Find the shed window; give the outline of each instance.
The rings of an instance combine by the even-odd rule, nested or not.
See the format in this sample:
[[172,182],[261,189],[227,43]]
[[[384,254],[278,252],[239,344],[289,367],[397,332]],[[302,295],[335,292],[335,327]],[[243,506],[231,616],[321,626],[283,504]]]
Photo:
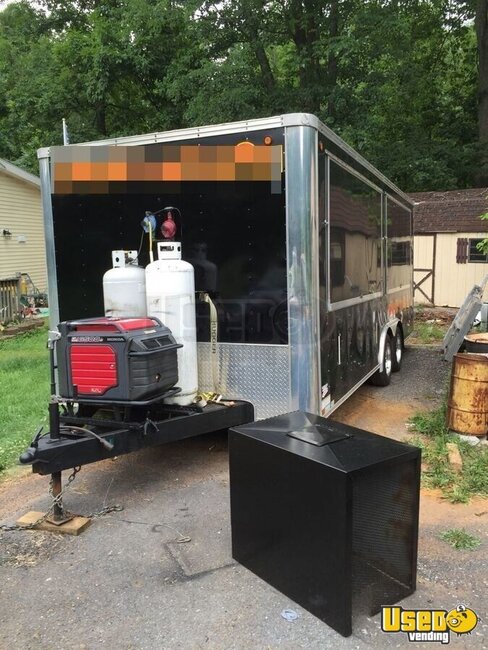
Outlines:
[[468,258],[469,262],[479,262],[484,263],[488,262],[488,253],[483,252],[478,249],[478,245],[484,240],[482,239],[469,239]]

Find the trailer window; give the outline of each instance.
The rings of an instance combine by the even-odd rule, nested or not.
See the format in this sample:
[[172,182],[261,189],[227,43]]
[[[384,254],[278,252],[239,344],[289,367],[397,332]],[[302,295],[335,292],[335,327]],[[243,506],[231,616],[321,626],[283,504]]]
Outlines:
[[357,298],[382,291],[382,269],[378,262],[378,252],[381,241],[381,193],[336,163],[330,161],[330,212],[329,216],[330,230],[330,294],[332,303]]
[[389,292],[404,288],[409,287],[411,282],[413,257],[412,252],[412,224],[411,211],[388,198],[387,201],[386,229],[387,239],[387,287]]

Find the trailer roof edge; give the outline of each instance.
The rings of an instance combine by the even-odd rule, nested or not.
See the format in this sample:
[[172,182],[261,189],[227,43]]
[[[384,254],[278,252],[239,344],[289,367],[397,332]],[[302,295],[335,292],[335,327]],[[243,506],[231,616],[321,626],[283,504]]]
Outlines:
[[[303,113],[294,113],[282,116],[285,126],[290,126],[307,125],[317,129],[349,155],[366,169],[375,175],[386,185],[405,200],[410,206],[414,207],[414,201],[404,192],[352,147],[314,115]],[[299,118],[303,121],[298,123]],[[287,121],[290,117],[290,122]]]
[[[251,119],[210,125],[130,136],[124,136],[100,140],[75,143],[65,146],[100,146],[113,145],[117,146],[154,144],[173,141],[198,138],[283,127],[308,126],[318,130],[366,169],[373,174],[408,204],[413,207],[414,201],[360,154],[314,115],[307,113],[290,113],[271,117]],[[50,157],[50,148],[42,148],[38,150],[38,159]]]

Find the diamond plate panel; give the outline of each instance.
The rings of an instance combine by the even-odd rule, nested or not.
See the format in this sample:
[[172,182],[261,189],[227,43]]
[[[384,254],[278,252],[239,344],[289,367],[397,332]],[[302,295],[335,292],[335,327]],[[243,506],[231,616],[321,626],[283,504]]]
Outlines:
[[[256,419],[262,419],[285,413],[291,409],[289,351],[288,346],[274,345],[230,344],[219,343],[217,349],[217,368],[218,392],[222,393],[226,398],[250,401],[254,406]],[[205,391],[214,391],[213,369],[214,365],[210,343],[198,343],[199,389]]]

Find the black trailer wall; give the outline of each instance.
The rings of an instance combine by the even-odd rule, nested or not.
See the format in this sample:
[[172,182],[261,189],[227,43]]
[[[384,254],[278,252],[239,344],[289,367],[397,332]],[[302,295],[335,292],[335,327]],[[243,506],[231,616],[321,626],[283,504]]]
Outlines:
[[[222,342],[287,343],[286,217],[285,212],[284,174],[279,172],[278,180],[259,180],[259,165],[251,171],[242,164],[235,180],[194,181],[96,181],[72,183],[70,192],[56,193],[52,196],[60,320],[101,315],[103,311],[102,280],[104,272],[111,268],[111,251],[118,249],[136,249],[140,246],[142,230],[140,225],[146,210],[156,212],[167,206],[175,206],[181,211],[181,218],[175,213],[178,230],[177,237],[182,239],[184,258],[195,266],[196,291],[208,291],[217,305],[219,316],[219,338]],[[241,141],[261,146],[265,135],[271,137],[274,148],[283,144],[283,131],[274,130],[266,133],[254,133],[245,138],[240,134],[190,142],[139,146],[142,164],[163,162],[169,147],[198,145],[210,152],[216,149],[216,145],[235,145]],[[199,340],[209,340],[208,307],[203,303],[199,307]],[[146,237],[140,254],[140,263],[144,266],[149,262]],[[55,165],[57,149],[66,157],[66,148],[52,148],[52,160]],[[89,147],[100,156],[99,147]],[[158,233],[162,219],[161,214],[158,218]],[[62,182],[55,185],[63,189]]]

